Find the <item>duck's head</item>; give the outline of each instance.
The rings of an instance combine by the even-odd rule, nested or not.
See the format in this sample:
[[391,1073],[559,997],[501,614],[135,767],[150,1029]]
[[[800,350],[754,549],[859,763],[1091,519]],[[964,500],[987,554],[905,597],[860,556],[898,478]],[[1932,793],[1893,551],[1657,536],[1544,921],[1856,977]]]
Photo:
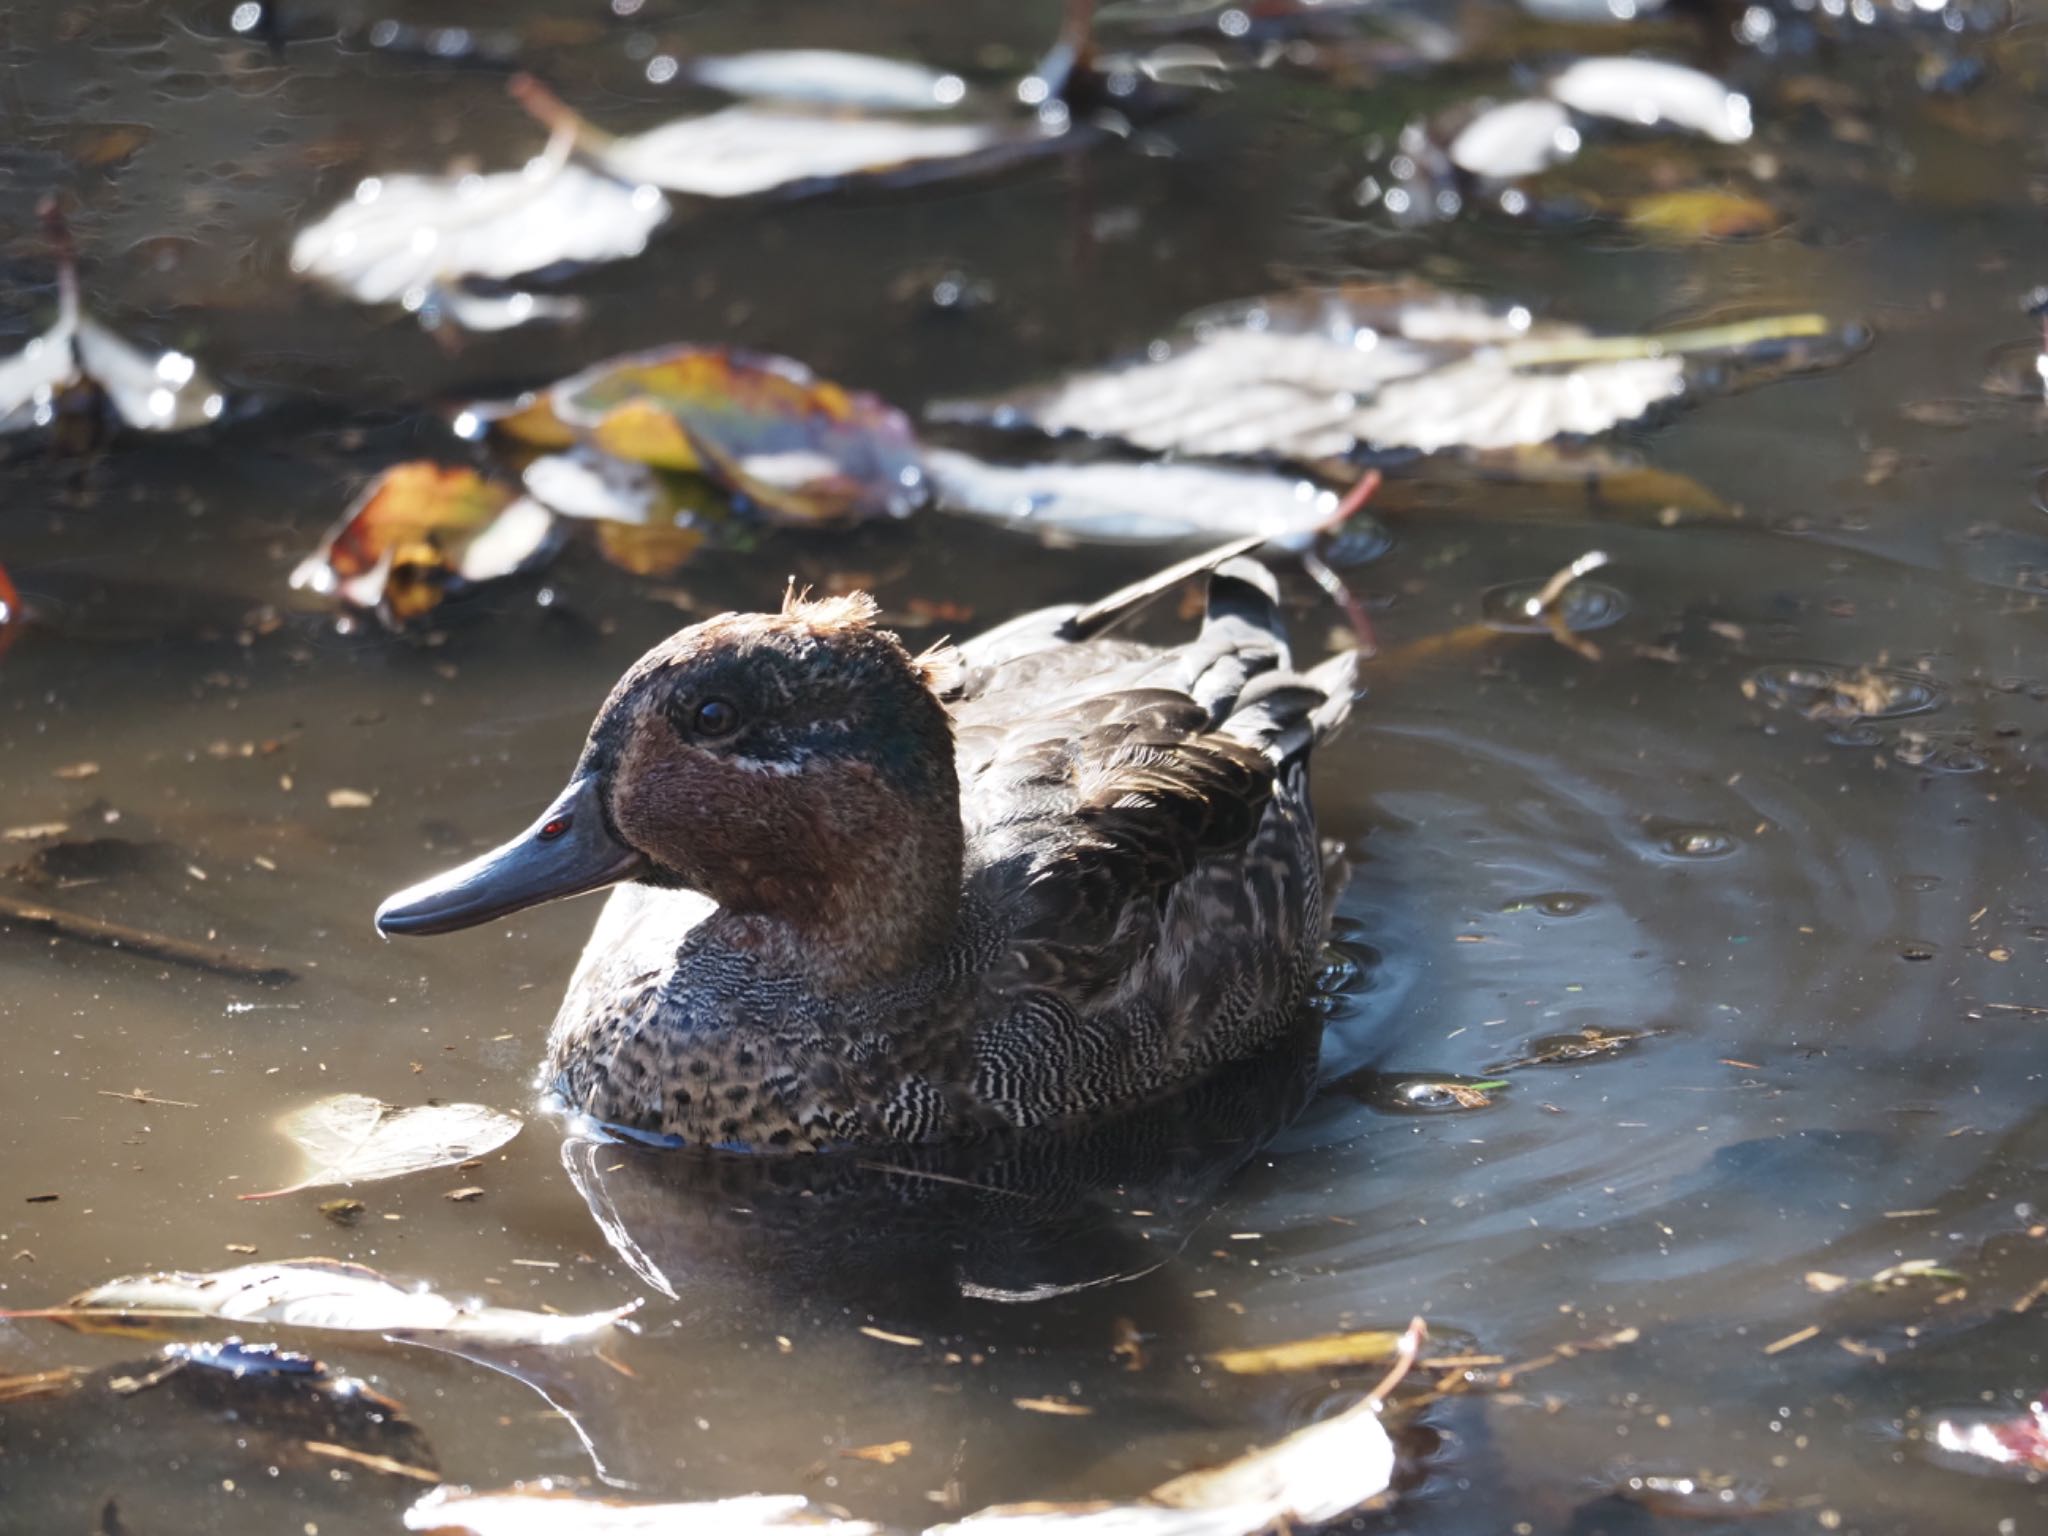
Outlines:
[[600,710],[569,785],[522,835],[467,864],[389,897],[375,917],[382,934],[434,934],[476,925],[540,903],[630,880],[700,891],[734,914],[768,920],[830,944],[873,925],[868,910],[957,900],[961,834],[950,717],[934,690],[944,656],[913,656],[877,622],[873,599],[860,594],[815,601],[792,597],[777,614],[730,614],[684,629],[648,652],[626,672]]

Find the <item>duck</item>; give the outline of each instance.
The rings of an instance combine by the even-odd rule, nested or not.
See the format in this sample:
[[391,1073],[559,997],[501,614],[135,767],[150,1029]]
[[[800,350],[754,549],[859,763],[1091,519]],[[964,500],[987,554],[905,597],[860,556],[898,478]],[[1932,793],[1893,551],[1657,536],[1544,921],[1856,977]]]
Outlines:
[[[384,936],[439,934],[477,926],[547,901],[612,888],[550,1031],[540,1081],[545,1096],[586,1123],[657,1145],[790,1154],[953,1142],[1088,1122],[1247,1060],[1298,1024],[1321,952],[1330,894],[1308,788],[1309,758],[1349,717],[1359,685],[1356,650],[1296,670],[1275,579],[1245,539],[1171,566],[1092,603],[1033,610],[959,644],[911,652],[865,593],[813,597],[791,588],[777,612],[727,613],[681,629],[631,664],[600,707],[566,787],[526,831],[489,853],[389,897],[374,918]],[[1199,625],[1172,644],[1131,635],[1134,622],[1195,579],[1206,583]]]

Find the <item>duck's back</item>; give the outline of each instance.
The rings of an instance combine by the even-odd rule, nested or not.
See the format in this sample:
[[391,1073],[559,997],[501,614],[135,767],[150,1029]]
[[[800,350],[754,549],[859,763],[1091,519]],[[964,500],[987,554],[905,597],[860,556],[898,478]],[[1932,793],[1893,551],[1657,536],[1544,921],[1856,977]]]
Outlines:
[[1307,674],[1293,673],[1271,575],[1242,558],[1215,571],[1201,634],[1179,647],[1152,647],[1101,633],[1151,595],[1151,584],[1090,608],[1033,614],[962,648],[963,672],[952,699],[968,850],[969,921],[993,925],[972,1028],[973,1094],[979,1108],[1013,1124],[1036,1125],[1133,1101],[1271,1042],[1295,1020],[1323,933],[1322,858],[1305,784],[1307,751],[1343,719],[1354,692],[1354,657],[1347,654]]

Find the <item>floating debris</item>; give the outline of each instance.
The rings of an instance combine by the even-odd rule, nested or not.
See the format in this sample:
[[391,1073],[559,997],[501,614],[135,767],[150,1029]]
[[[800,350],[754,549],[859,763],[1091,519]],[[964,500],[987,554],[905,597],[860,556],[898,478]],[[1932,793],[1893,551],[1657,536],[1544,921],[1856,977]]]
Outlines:
[[639,1306],[638,1302],[591,1314],[565,1315],[458,1302],[428,1290],[402,1287],[372,1268],[331,1259],[309,1258],[249,1265],[215,1272],[170,1271],[120,1278],[86,1290],[57,1307],[3,1312],[0,1317],[51,1321],[81,1332],[154,1336],[211,1323],[258,1324],[280,1328],[377,1334],[395,1341],[453,1346],[526,1345],[551,1348],[601,1339]]
[[519,1116],[479,1104],[433,1104],[402,1109],[361,1094],[339,1094],[287,1113],[278,1120],[276,1127],[300,1149],[307,1167],[297,1180],[279,1189],[237,1197],[243,1201],[275,1198],[316,1187],[374,1181],[460,1163],[496,1150],[517,1135],[523,1124]]

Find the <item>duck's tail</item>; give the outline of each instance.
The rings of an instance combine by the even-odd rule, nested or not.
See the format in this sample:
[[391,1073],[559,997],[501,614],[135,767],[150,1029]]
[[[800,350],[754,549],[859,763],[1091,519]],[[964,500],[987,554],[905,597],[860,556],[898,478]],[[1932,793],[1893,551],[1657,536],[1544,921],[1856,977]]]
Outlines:
[[1204,662],[1189,691],[1210,710],[1221,732],[1260,750],[1280,765],[1299,758],[1343,725],[1359,692],[1359,652],[1349,649],[1304,672],[1293,669],[1277,587],[1271,572],[1254,560],[1237,556],[1219,563],[1211,575],[1204,626],[1196,647]]

